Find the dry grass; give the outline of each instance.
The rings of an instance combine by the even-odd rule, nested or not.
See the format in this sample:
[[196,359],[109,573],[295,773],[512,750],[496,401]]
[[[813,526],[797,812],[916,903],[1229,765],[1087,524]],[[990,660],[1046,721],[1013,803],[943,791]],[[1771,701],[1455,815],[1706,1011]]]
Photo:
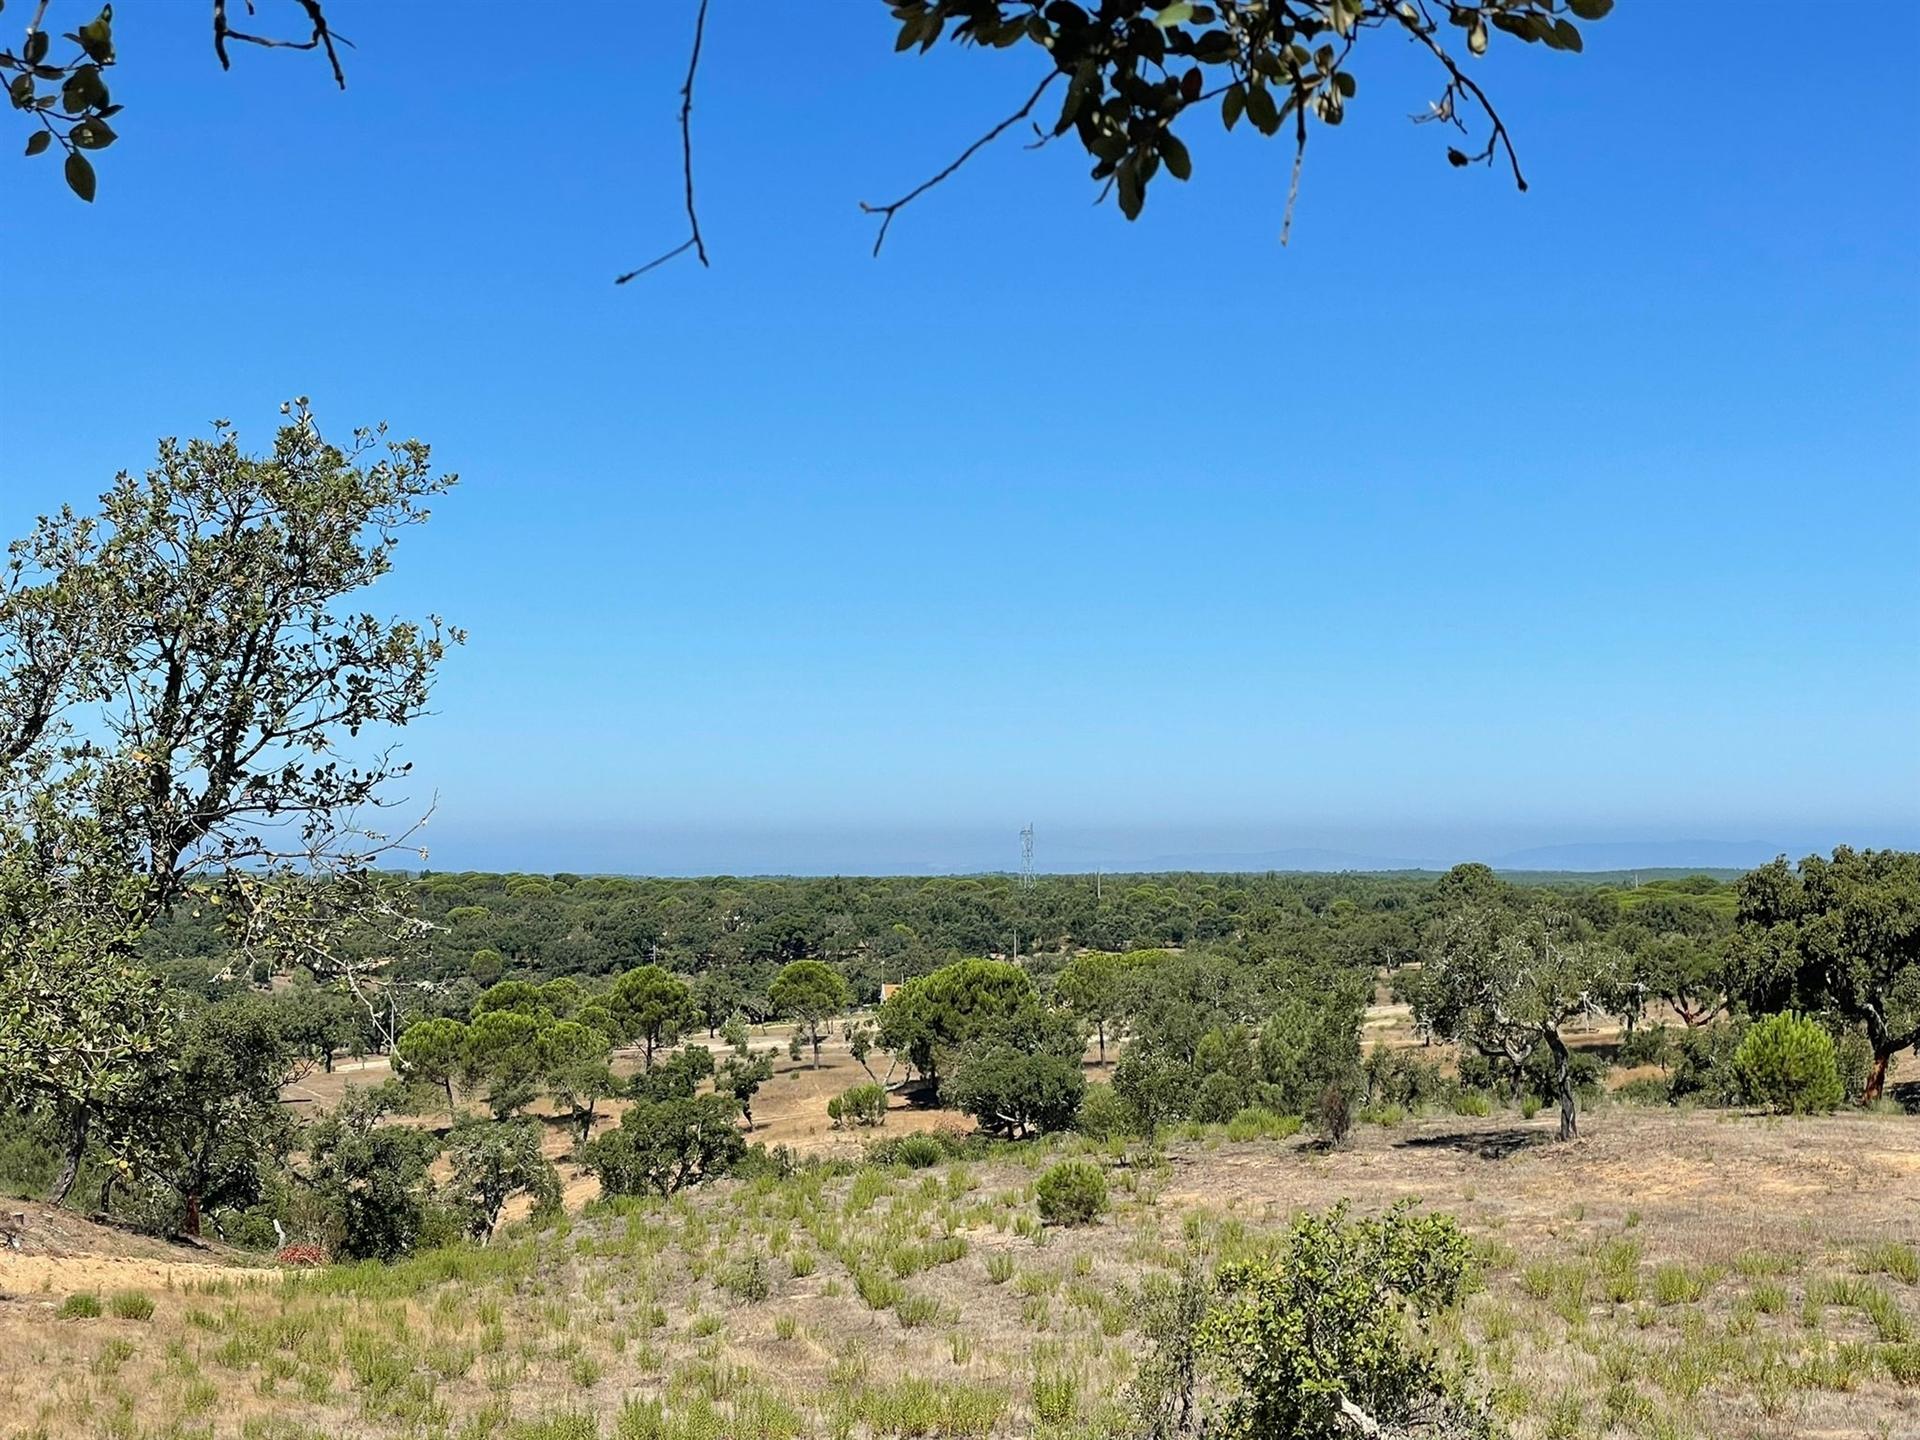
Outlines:
[[1485,1252],[1486,1285],[1438,1337],[1470,1362],[1518,1437],[1900,1436],[1920,1434],[1920,1123],[1889,1115],[1782,1121],[1613,1107],[1589,1116],[1590,1140],[1555,1146],[1546,1121],[1431,1119],[1359,1130],[1349,1149],[1328,1155],[1299,1140],[1231,1143],[1216,1132],[1174,1143],[1161,1156],[1091,1151],[1110,1167],[1115,1209],[1100,1225],[1068,1231],[1038,1226],[1031,1181],[1061,1147],[1032,1146],[922,1171],[870,1170],[721,1185],[667,1202],[622,1203],[478,1249],[292,1277],[195,1273],[150,1286],[114,1282],[107,1256],[89,1288],[104,1297],[138,1287],[154,1300],[151,1318],[54,1318],[65,1295],[57,1285],[0,1302],[0,1433],[25,1436],[506,1437],[510,1440],[933,1435],[1093,1437],[1116,1433],[1139,1348],[1142,1301],[1196,1244],[1219,1256],[1255,1245],[1297,1209],[1347,1197],[1369,1210],[1408,1194],[1458,1215]]

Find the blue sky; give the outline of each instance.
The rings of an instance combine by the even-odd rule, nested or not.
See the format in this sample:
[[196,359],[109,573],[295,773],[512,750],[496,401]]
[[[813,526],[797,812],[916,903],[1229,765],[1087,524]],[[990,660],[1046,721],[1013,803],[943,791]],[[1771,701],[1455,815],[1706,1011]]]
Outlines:
[[1443,163],[1444,136],[1406,122],[1434,88],[1397,40],[1363,63],[1347,126],[1314,135],[1291,245],[1276,244],[1289,155],[1245,133],[1197,137],[1193,183],[1157,182],[1139,224],[1097,208],[1076,152],[1000,146],[900,218],[879,261],[856,201],[890,199],[939,166],[1032,85],[1025,55],[895,57],[881,4],[714,5],[695,123],[710,271],[683,261],[616,291],[609,279],[680,238],[676,95],[693,5],[566,5],[531,30],[524,6],[331,0],[350,75],[341,95],[313,56],[242,50],[222,76],[195,7],[121,6],[118,128],[91,210],[70,198],[48,160],[1,159],[0,256],[11,344],[0,377],[0,533],[147,460],[154,438],[228,415],[265,445],[281,398],[305,392],[330,428],[386,419],[464,477],[376,599],[383,609],[442,612],[472,631],[412,743],[421,794],[438,791],[434,864],[675,872],[1006,867],[1031,819],[1044,864],[1117,867],[1174,855],[1308,847],[1430,861],[1591,839],[1920,842],[1920,131],[1911,118],[1920,11],[1885,4],[1834,80],[1788,95],[1807,32],[1786,4],[1623,4],[1578,58],[1498,44],[1479,70],[1512,124],[1533,189]]

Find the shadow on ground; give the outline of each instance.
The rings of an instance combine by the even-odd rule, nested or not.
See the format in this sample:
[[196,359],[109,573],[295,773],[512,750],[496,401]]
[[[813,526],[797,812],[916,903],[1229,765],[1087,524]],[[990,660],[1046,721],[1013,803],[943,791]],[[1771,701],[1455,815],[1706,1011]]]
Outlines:
[[1504,1160],[1522,1151],[1554,1143],[1552,1133],[1544,1129],[1515,1127],[1488,1131],[1464,1131],[1412,1137],[1399,1142],[1395,1148],[1414,1150],[1451,1150],[1491,1161]]

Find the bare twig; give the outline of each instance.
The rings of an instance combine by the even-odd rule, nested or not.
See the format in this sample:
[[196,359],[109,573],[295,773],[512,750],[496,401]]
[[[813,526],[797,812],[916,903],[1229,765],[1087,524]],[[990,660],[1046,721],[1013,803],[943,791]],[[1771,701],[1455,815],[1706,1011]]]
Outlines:
[[1451,77],[1442,101],[1426,119],[1446,119],[1463,131],[1467,128],[1459,118],[1454,96],[1462,90],[1471,95],[1493,127],[1485,148],[1468,158],[1469,162],[1491,161],[1497,150],[1504,150],[1518,189],[1524,193],[1528,188],[1509,134],[1500,115],[1482,88],[1463,71],[1456,60],[1434,39],[1430,21],[1425,27],[1412,22],[1404,22],[1407,28],[1439,61]]
[[[301,50],[325,49],[336,83],[343,91],[346,87],[344,72],[335,43],[351,46],[352,42],[332,31],[324,11],[323,0],[295,0],[305,12],[312,27],[312,34],[304,41],[261,36],[233,29],[227,20],[227,0],[213,0],[213,27],[214,49],[223,69],[230,69],[231,63],[227,48],[229,40],[268,48],[287,48]],[[252,14],[252,3],[248,0],[248,11]]]
[[685,206],[691,234],[688,240],[639,268],[616,277],[615,284],[623,284],[660,266],[692,249],[703,268],[710,265],[699,223],[696,205],[690,125],[694,89],[701,53],[709,0],[700,0],[687,74],[681,90],[680,126],[682,139]]
[[862,201],[860,207],[864,213],[883,216],[872,252],[877,258],[883,245],[890,226],[898,211],[957,172],[972,156],[1031,113],[1041,97],[1062,72],[1054,70],[1045,77],[1019,109],[1001,121],[970,145],[954,160],[943,169],[894,202],[876,206]]
[[1293,160],[1289,188],[1284,212],[1280,242],[1284,248],[1289,242],[1291,224],[1298,196],[1308,135],[1304,103],[1300,103],[1300,97],[1295,95],[1296,130],[1296,148]]

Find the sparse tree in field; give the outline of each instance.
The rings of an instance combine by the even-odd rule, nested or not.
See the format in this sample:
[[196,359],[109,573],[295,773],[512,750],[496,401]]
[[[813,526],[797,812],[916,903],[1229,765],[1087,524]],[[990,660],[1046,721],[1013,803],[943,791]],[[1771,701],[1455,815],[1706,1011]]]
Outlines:
[[319,1063],[326,1074],[333,1071],[336,1054],[358,1044],[360,1029],[354,1007],[348,997],[332,987],[306,983],[296,985],[291,994],[281,1001],[281,1025],[288,1042],[297,1054]]
[[384,446],[378,432],[361,432],[345,450],[327,443],[300,401],[267,457],[248,456],[224,421],[210,440],[164,441],[151,471],[117,476],[92,516],[62,509],[11,548],[0,582],[0,900],[10,909],[0,987],[31,999],[26,1010],[0,1005],[0,1086],[52,1115],[68,1157],[55,1191],[63,1199],[90,1140],[125,1161],[133,1112],[116,1103],[165,1044],[166,1017],[134,957],[144,934],[190,896],[225,917],[231,971],[303,967],[356,987],[418,935],[411,919],[386,903],[395,886],[368,868],[398,842],[358,818],[393,801],[388,787],[408,770],[391,748],[354,758],[347,744],[365,730],[403,727],[423,712],[438,664],[459,632],[352,612],[350,598],[388,572],[401,532],[427,519],[426,503],[454,482],[433,474],[423,444]]
[[1015,965],[983,959],[962,960],[904,984],[880,1007],[877,1018],[879,1041],[886,1049],[903,1058],[924,1078],[938,1081],[943,1056],[965,1045],[1014,1030],[1029,1032],[1045,1023],[1045,1010],[1027,972]]
[[1043,1051],[1027,1052],[1001,1042],[962,1053],[947,1088],[947,1099],[975,1118],[983,1130],[1017,1140],[1032,1134],[1072,1130],[1086,1087],[1078,1060]]
[[446,1017],[437,1017],[417,1022],[403,1033],[396,1047],[396,1058],[402,1072],[441,1087],[445,1093],[450,1121],[458,1120],[454,1087],[456,1077],[472,1072],[470,1035],[466,1023]]
[[461,1074],[466,1088],[484,1088],[494,1119],[505,1121],[535,1099],[544,1070],[543,1032],[553,1022],[507,1009],[479,1014],[467,1028],[467,1047]]
[[1723,1012],[1728,1004],[1728,960],[1724,941],[1678,933],[1668,933],[1647,941],[1633,957],[1629,978],[1636,989],[1666,1002],[1690,1030],[1707,1024]]
[[413,1249],[422,1233],[428,1198],[428,1167],[441,1148],[438,1138],[423,1129],[381,1123],[396,1102],[393,1093],[383,1086],[375,1090],[349,1089],[340,1107],[305,1129],[302,1144],[306,1157],[302,1178],[326,1216],[328,1248],[338,1259],[397,1259]]
[[1495,899],[1469,900],[1438,918],[1427,937],[1424,983],[1419,996],[1420,1017],[1435,1033],[1468,1045],[1504,1065],[1517,1080],[1535,1045],[1544,1042],[1555,1058],[1562,1141],[1577,1136],[1577,1104],[1564,1028],[1575,1017],[1611,1009],[1625,973],[1626,959],[1612,947],[1572,936],[1570,923],[1551,909],[1535,905],[1514,908]]
[[293,1125],[279,1093],[299,1063],[287,1040],[276,1005],[259,996],[242,996],[206,1007],[179,1026],[176,1040],[137,1103],[138,1169],[164,1184],[180,1200],[182,1233],[199,1236],[204,1213],[221,1208],[241,1209],[258,1202],[267,1191],[270,1176],[284,1161],[293,1143]]
[[771,1056],[766,1054],[754,1055],[742,1051],[731,1055],[717,1067],[714,1077],[715,1092],[731,1097],[737,1104],[750,1133],[754,1128],[752,1101],[760,1086],[773,1078],[773,1064]]
[[1060,1001],[1094,1029],[1098,1043],[1099,1065],[1106,1067],[1107,1027],[1118,1022],[1123,1012],[1123,968],[1121,957],[1110,952],[1084,951],[1072,957],[1055,978],[1055,992]]
[[602,1032],[570,1020],[557,1020],[544,1027],[539,1037],[541,1077],[548,1092],[563,1107],[579,1144],[590,1138],[599,1101],[617,1093],[619,1087],[610,1067],[612,1043]]
[[619,1029],[619,1037],[641,1043],[644,1069],[651,1070],[656,1049],[673,1043],[697,1019],[691,991],[685,981],[658,966],[647,963],[629,970],[618,977],[607,996],[606,1005]]
[[815,960],[800,960],[784,966],[769,988],[769,997],[777,1012],[795,1021],[812,1052],[813,1068],[819,1069],[824,1027],[836,1016],[844,1012],[852,1004],[851,990],[843,976],[826,963]]
[[510,1196],[524,1192],[533,1196],[536,1215],[556,1213],[561,1205],[561,1188],[556,1169],[541,1151],[540,1127],[536,1121],[471,1121],[454,1128],[446,1148],[454,1170],[443,1191],[443,1198],[471,1240],[487,1243],[497,1226],[500,1214]]
[[747,1056],[750,1043],[750,1029],[745,1017],[736,1011],[726,1019],[720,1028],[720,1037],[737,1056]]
[[1831,1009],[1865,1030],[1872,1055],[1863,1097],[1869,1103],[1882,1097],[1889,1061],[1903,1049],[1920,1047],[1920,853],[1838,847],[1829,858],[1809,856],[1795,869],[1783,857],[1744,876],[1739,885],[1738,931],[1731,952],[1736,981],[1754,1009]]
[[738,1011],[745,997],[743,989],[731,975],[719,968],[709,968],[698,975],[692,986],[694,1004],[711,1038]]
[[598,1176],[608,1194],[656,1194],[668,1198],[685,1187],[724,1174],[745,1154],[745,1143],[736,1125],[736,1106],[730,1096],[711,1094],[639,1101],[624,1114],[620,1125],[589,1142],[583,1153],[583,1165]]
[[850,1055],[862,1068],[873,1082],[884,1086],[885,1082],[873,1070],[870,1059],[874,1047],[877,1042],[877,1029],[871,1021],[860,1019],[847,1022],[845,1029]]
[[715,1075],[715,1064],[710,1051],[704,1045],[688,1044],[675,1051],[655,1068],[632,1077],[627,1092],[631,1098],[641,1101],[686,1098],[693,1096],[701,1083]]

